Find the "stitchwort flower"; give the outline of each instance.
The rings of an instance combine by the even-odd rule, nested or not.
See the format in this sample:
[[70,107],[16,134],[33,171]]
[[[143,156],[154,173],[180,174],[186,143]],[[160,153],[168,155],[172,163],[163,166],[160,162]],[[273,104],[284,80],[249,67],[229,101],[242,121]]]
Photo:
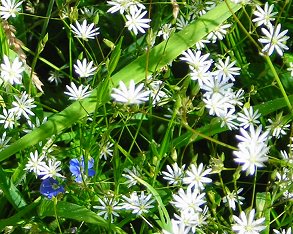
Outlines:
[[119,102],[127,104],[140,104],[149,100],[150,91],[146,90],[145,91],[145,87],[143,83],[140,83],[136,88],[134,80],[131,80],[129,84],[129,88],[127,88],[123,81],[119,81],[119,89],[114,87],[111,95],[113,99],[117,102]]
[[128,14],[125,16],[127,21],[125,26],[127,27],[129,31],[133,31],[133,32],[136,36],[138,33],[138,31],[142,33],[143,33],[147,32],[144,30],[150,28],[149,23],[151,20],[152,19],[143,19],[143,18],[147,13],[147,11],[143,11],[142,13],[142,9],[136,10],[132,8],[131,7],[129,14]]
[[9,59],[5,54],[3,58],[3,62],[1,65],[1,76],[2,80],[6,83],[10,83],[11,85],[16,84],[21,84],[22,80],[22,73],[24,70],[24,68],[22,62],[20,62],[18,57],[15,58],[12,63],[11,63]]
[[275,27],[269,23],[268,28],[269,29],[263,28],[261,28],[261,30],[264,35],[262,38],[258,39],[263,45],[264,43],[264,47],[262,50],[263,53],[267,53],[269,57],[276,49],[276,51],[280,56],[283,56],[283,50],[287,50],[290,48],[289,47],[285,45],[286,41],[290,38],[286,35],[288,31],[288,30],[281,31],[281,24],[279,24]]
[[14,0],[3,0],[1,1],[2,5],[0,7],[0,14],[2,19],[6,20],[11,17],[16,17],[16,15],[21,9],[20,7],[23,1],[18,2]]
[[75,26],[71,24],[70,27],[72,28],[73,32],[75,35],[75,37],[80,38],[86,41],[89,39],[94,39],[96,35],[100,34],[98,33],[99,28],[95,28],[94,22],[88,25],[86,18],[81,24],[77,21],[76,20]]

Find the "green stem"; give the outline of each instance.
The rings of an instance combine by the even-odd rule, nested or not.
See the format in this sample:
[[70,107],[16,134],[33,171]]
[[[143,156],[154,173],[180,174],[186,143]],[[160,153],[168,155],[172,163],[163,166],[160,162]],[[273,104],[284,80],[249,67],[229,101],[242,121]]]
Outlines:
[[264,56],[264,57],[272,72],[276,81],[277,81],[279,87],[282,94],[289,109],[292,115],[293,115],[292,105],[291,104],[284,88],[281,81],[275,68],[269,56],[265,55],[267,56]]

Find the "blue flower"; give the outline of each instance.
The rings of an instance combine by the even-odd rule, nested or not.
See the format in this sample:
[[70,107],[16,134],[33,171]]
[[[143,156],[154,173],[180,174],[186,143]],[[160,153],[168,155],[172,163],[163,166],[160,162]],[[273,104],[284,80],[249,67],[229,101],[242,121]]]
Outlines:
[[58,181],[54,179],[51,177],[48,178],[44,180],[43,180],[40,186],[40,193],[45,196],[49,198],[50,200],[54,195],[54,197],[58,195],[59,193],[63,193],[65,191],[63,186],[59,185]]
[[[72,174],[75,178],[75,181],[81,183],[82,181],[82,174],[84,174],[85,168],[84,161],[83,157],[81,162],[77,159],[71,159],[69,163],[70,165],[70,167],[69,168]],[[95,171],[92,169],[94,165],[94,159],[92,158],[88,160],[88,176],[91,177],[95,175]]]

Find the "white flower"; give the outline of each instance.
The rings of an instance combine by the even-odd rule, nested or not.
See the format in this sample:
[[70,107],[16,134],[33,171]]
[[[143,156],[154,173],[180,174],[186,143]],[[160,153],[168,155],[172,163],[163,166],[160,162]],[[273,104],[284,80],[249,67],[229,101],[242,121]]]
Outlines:
[[141,178],[142,176],[140,172],[140,171],[139,167],[134,167],[133,165],[132,170],[128,169],[129,168],[124,169],[124,172],[126,172],[121,175],[127,179],[126,183],[128,188],[129,188],[137,184],[137,180],[136,177]]
[[53,70],[55,71],[50,71],[49,74],[48,80],[51,84],[52,83],[54,82],[56,86],[60,83],[61,83],[61,79],[64,78],[64,75],[58,71]]
[[180,57],[180,60],[185,61],[191,66],[191,70],[201,70],[202,68],[209,69],[209,68],[212,64],[213,60],[209,59],[208,59],[210,54],[209,53],[202,55],[200,50],[195,51],[195,50],[188,49],[188,50],[182,53],[182,57]]
[[34,104],[34,100],[35,99],[31,98],[25,91],[21,93],[21,97],[19,98],[18,96],[14,95],[14,97],[16,100],[17,101],[13,101],[12,104],[14,107],[10,110],[13,112],[14,112],[17,117],[20,117],[22,115],[27,119],[31,118],[28,116],[30,115],[34,116],[34,113],[30,110],[35,107],[37,106]]
[[155,206],[151,204],[154,203],[154,199],[152,199],[152,194],[148,194],[147,197],[144,193],[144,191],[142,191],[140,195],[139,194],[138,196],[136,191],[134,192],[132,192],[129,198],[124,195],[121,197],[126,201],[122,204],[122,208],[129,210],[131,210],[133,214],[140,215],[141,215],[144,213],[148,213],[150,208],[151,209]]
[[78,59],[76,63],[75,65],[74,63],[75,72],[81,77],[88,77],[94,75],[95,72],[97,68],[94,66],[93,65],[93,61],[90,61],[88,64],[86,59],[85,57],[82,61],[82,62]]
[[119,207],[118,205],[118,201],[113,198],[104,197],[103,199],[98,198],[99,201],[101,205],[97,206],[93,206],[94,210],[95,209],[101,210],[98,213],[98,215],[103,216],[107,221],[110,217],[110,219],[113,224],[113,216],[114,216],[118,217],[119,215],[116,211],[121,209],[120,205]]
[[95,36],[99,34],[98,30],[100,29],[98,28],[94,28],[94,23],[89,24],[88,26],[86,18],[81,25],[77,20],[76,23],[76,27],[73,25],[72,24],[70,25],[73,30],[73,32],[75,35],[75,37],[80,38],[84,40],[90,39],[94,39]]
[[174,31],[174,27],[173,29],[171,24],[164,24],[161,28],[157,34],[158,37],[162,36],[164,40],[167,40],[172,32]]
[[106,11],[112,13],[114,13],[119,11],[121,13],[119,14],[123,14],[125,11],[129,11],[131,9],[136,10],[141,9],[145,9],[145,6],[139,2],[135,0],[113,0],[111,1],[107,1],[108,4],[111,5],[111,8]]
[[0,14],[2,19],[6,20],[10,17],[16,17],[16,14],[21,10],[20,5],[21,5],[23,1],[17,2],[14,0],[2,0],[2,5],[0,7]]
[[268,54],[269,57],[273,52],[275,49],[279,55],[282,56],[283,56],[283,50],[287,50],[290,48],[284,44],[286,43],[286,42],[289,38],[289,36],[286,36],[288,30],[285,30],[281,32],[281,24],[279,24],[275,27],[270,24],[268,26],[268,30],[265,28],[261,28],[261,30],[264,35],[262,38],[258,39],[261,43],[265,44],[264,49],[263,47],[262,52],[264,52]]
[[191,233],[188,231],[190,231],[190,227],[187,227],[184,222],[176,221],[178,220],[171,219],[171,230],[165,230],[167,229],[162,230],[163,234],[187,234]]
[[241,188],[237,190],[237,193],[234,189],[232,192],[228,191],[226,196],[222,198],[224,203],[228,203],[229,207],[234,210],[236,209],[236,203],[239,203],[240,205],[244,204],[242,202],[242,200],[246,199],[243,197],[238,195],[243,191],[243,188]]
[[103,158],[106,160],[107,160],[107,156],[108,156],[112,157],[113,155],[113,151],[112,146],[113,148],[113,143],[109,142],[105,143],[107,144],[100,144],[100,159]]
[[218,26],[211,32],[207,35],[207,40],[211,40],[212,43],[214,43],[218,40],[223,40],[227,32],[227,29],[232,25],[230,24],[223,24],[225,25],[220,25]]
[[61,171],[61,161],[56,161],[56,159],[52,159],[51,157],[48,161],[48,164],[43,165],[38,175],[42,176],[42,178],[40,179],[44,180],[50,177],[54,178],[59,177],[63,178],[65,176],[63,176],[58,172]]
[[240,4],[244,5],[249,3],[251,0],[231,0],[232,2],[236,4]]
[[234,107],[231,103],[230,99],[226,96],[224,96],[218,93],[216,93],[210,97],[204,98],[203,100],[207,109],[209,109],[209,114],[212,115],[221,116],[224,114],[222,113],[227,113],[229,109],[233,109]]
[[6,140],[6,135],[7,135],[5,131],[0,139],[0,151],[5,148],[9,146],[8,144],[11,139],[11,137],[8,137]]
[[292,232],[291,233],[291,228],[290,226],[287,230],[283,229],[279,229],[281,230],[279,231],[275,229],[273,229],[273,232],[276,234],[291,234]]
[[135,87],[135,83],[134,80],[131,80],[129,84],[129,88],[127,88],[123,81],[120,81],[119,84],[119,89],[115,88],[113,88],[113,92],[111,95],[112,98],[117,102],[125,103],[126,104],[140,104],[149,100],[150,91],[145,91],[144,88],[144,84],[142,83]]
[[172,184],[175,185],[182,183],[182,181],[184,170],[185,165],[182,165],[180,168],[177,163],[175,163],[171,165],[173,166],[167,165],[167,171],[163,171],[162,174],[164,175],[163,178],[168,181],[168,182],[171,186]]
[[66,87],[69,92],[63,92],[67,95],[70,96],[69,99],[70,100],[80,100],[89,96],[91,92],[92,91],[88,91],[89,85],[85,86],[81,85],[77,88],[77,86],[72,82],[71,81],[71,86],[66,85]]
[[40,172],[45,170],[44,168],[46,165],[45,160],[44,162],[45,155],[43,155],[39,156],[38,152],[36,149],[34,153],[32,151],[30,154],[30,158],[26,164],[25,169],[27,171],[33,172],[37,175],[36,176],[40,174]]
[[268,119],[268,122],[271,124],[266,127],[266,128],[270,130],[272,132],[272,136],[276,137],[278,139],[282,136],[286,135],[288,133],[285,131],[289,131],[290,124],[288,124],[284,118],[283,119],[282,113],[278,113],[275,119]]
[[242,70],[238,67],[234,66],[236,62],[237,61],[234,61],[230,63],[230,58],[228,55],[224,63],[222,60],[217,61],[219,62],[215,64],[215,67],[218,69],[214,72],[217,73],[215,74],[222,75],[224,80],[227,78],[231,80],[231,81],[235,81],[234,75],[235,76],[240,74],[239,70]]
[[216,76],[210,76],[209,79],[203,80],[203,84],[199,87],[203,90],[206,91],[203,96],[206,97],[211,97],[214,95],[219,94],[222,96],[226,96],[225,93],[233,87],[233,83],[229,83],[227,82],[228,80],[223,78],[223,76],[219,74]]
[[237,116],[233,113],[235,113],[235,109],[231,109],[226,113],[220,113],[219,117],[221,120],[221,127],[227,126],[229,130],[238,129],[238,127],[239,127],[237,122],[236,121]]
[[237,223],[232,225],[232,230],[239,234],[258,234],[267,227],[264,225],[265,217],[255,220],[254,221],[255,211],[256,210],[252,209],[247,216],[244,212],[243,210],[242,213],[241,211],[239,219],[237,216],[233,215],[233,219]]
[[3,62],[1,65],[1,77],[5,83],[10,83],[11,85],[16,84],[21,84],[22,79],[22,75],[21,74],[24,70],[23,63],[19,61],[19,59],[17,56],[12,63],[11,63],[9,59],[5,54],[3,58]]
[[13,129],[15,124],[16,124],[16,122],[19,117],[10,109],[7,111],[4,107],[3,112],[3,113],[4,114],[0,115],[0,123],[4,124],[4,128],[6,129],[8,128]]
[[260,112],[259,114],[257,109],[255,112],[252,106],[251,107],[250,105],[249,110],[245,107],[243,108],[243,112],[245,113],[238,113],[237,121],[239,122],[239,126],[244,128],[245,129],[249,127],[250,126],[256,125],[260,123],[261,122],[257,119],[261,116]]
[[213,182],[211,181],[213,180],[207,177],[206,176],[210,174],[212,170],[211,168],[204,170],[204,166],[203,163],[199,163],[201,164],[197,167],[193,164],[191,164],[191,168],[186,171],[186,177],[183,178],[183,183],[189,185],[187,186],[196,190],[203,190],[204,188],[204,184]]
[[242,164],[242,170],[247,172],[247,174],[253,175],[255,172],[257,167],[264,167],[265,165],[264,163],[268,161],[268,156],[267,156],[269,149],[267,145],[267,138],[268,132],[266,132],[260,135],[261,130],[261,126],[255,132],[254,127],[250,127],[250,135],[243,129],[241,127],[240,131],[242,132],[243,136],[235,136],[239,139],[245,140],[241,142],[238,145],[239,150],[238,151],[234,151],[233,153],[236,157],[234,160],[239,163]]
[[185,192],[181,187],[179,190],[177,194],[173,194],[173,201],[171,201],[171,205],[172,204],[181,212],[193,212],[191,213],[197,212],[201,212],[202,210],[202,208],[200,206],[206,203],[205,198],[205,193],[200,193],[199,190],[195,189],[193,189],[189,186]]
[[159,80],[155,80],[150,83],[150,87],[149,89],[151,97],[153,101],[153,105],[158,105],[162,104],[161,102],[168,97],[167,93],[163,90],[163,86],[164,86],[163,82]]
[[268,25],[272,23],[270,22],[275,20],[274,16],[278,13],[277,12],[273,12],[274,5],[273,4],[269,6],[269,4],[270,3],[266,2],[263,10],[259,5],[256,5],[257,10],[254,11],[253,14],[256,15],[256,18],[255,18],[251,21],[255,23],[257,27],[263,25],[269,26]]
[[127,21],[125,26],[127,27],[129,31],[133,31],[135,35],[137,35],[139,30],[141,33],[145,33],[145,29],[147,29],[150,27],[148,23],[152,20],[150,19],[143,19],[143,18],[147,13],[147,11],[143,11],[142,13],[142,9],[136,10],[135,11],[132,7],[130,10],[130,14],[128,14],[125,16]]

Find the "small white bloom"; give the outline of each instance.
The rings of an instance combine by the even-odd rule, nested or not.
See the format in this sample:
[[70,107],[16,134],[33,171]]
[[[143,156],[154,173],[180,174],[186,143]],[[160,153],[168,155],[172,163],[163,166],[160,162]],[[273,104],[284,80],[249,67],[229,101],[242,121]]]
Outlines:
[[103,159],[107,160],[107,156],[108,156],[112,157],[113,155],[113,151],[112,146],[113,148],[113,143],[109,142],[105,143],[107,144],[100,144],[100,158],[105,158]]
[[36,176],[40,174],[40,172],[46,170],[43,168],[47,165],[46,164],[44,160],[45,156],[43,155],[39,155],[37,150],[35,150],[34,154],[32,151],[30,154],[30,158],[26,164],[25,169],[25,170],[30,172],[34,172]]
[[127,88],[123,81],[120,81],[119,84],[119,89],[115,88],[113,88],[113,93],[112,91],[111,97],[117,102],[119,102],[127,104],[140,104],[149,100],[150,91],[144,90],[144,84],[142,83],[135,87],[135,83],[134,80],[131,80],[129,84],[129,88]]
[[291,228],[290,226],[287,230],[285,229],[280,229],[280,231],[275,229],[273,229],[273,232],[276,234],[292,234],[291,229]]
[[0,151],[9,146],[8,144],[11,139],[11,137],[8,137],[6,140],[6,135],[7,135],[5,131],[0,139]]
[[200,50],[197,51],[189,49],[188,50],[182,53],[182,57],[180,57],[180,60],[187,62],[190,66],[191,70],[199,70],[204,68],[207,69],[212,65],[213,61],[212,59],[208,59],[210,54],[209,53],[205,54],[202,55]]
[[58,172],[61,171],[61,161],[56,161],[56,159],[52,159],[51,157],[48,161],[48,164],[43,165],[38,175],[42,176],[42,178],[40,179],[44,180],[50,177],[54,178],[54,180],[57,177],[65,178]]
[[226,196],[222,198],[224,203],[228,203],[229,207],[234,210],[236,209],[236,203],[239,203],[241,205],[244,203],[242,202],[245,198],[239,195],[243,190],[243,188],[241,188],[237,190],[237,193],[234,189],[232,192],[228,191]]
[[14,97],[16,100],[17,101],[13,101],[12,104],[14,107],[10,110],[13,112],[14,112],[17,117],[20,117],[22,115],[27,119],[31,118],[28,116],[30,115],[34,116],[34,113],[30,110],[35,107],[37,106],[34,104],[34,100],[35,99],[31,98],[25,91],[21,93],[21,97],[19,98],[18,96],[14,95]]
[[90,61],[88,64],[86,58],[85,58],[81,61],[78,59],[76,63],[75,65],[74,63],[75,72],[81,77],[86,77],[84,78],[94,75],[97,68],[98,67],[93,66],[93,61]]
[[164,175],[163,178],[168,181],[168,182],[171,186],[172,184],[174,185],[181,184],[184,175],[184,171],[185,165],[182,165],[180,168],[177,163],[174,163],[172,166],[172,167],[169,165],[167,165],[167,171],[163,171],[162,174]]
[[95,209],[101,210],[98,213],[98,215],[103,216],[106,220],[110,219],[113,224],[114,219],[113,221],[114,216],[118,217],[120,215],[116,212],[122,208],[118,205],[119,202],[113,198],[104,197],[103,199],[98,198],[99,201],[101,205],[97,206],[93,206],[94,210]]
[[239,70],[242,70],[238,67],[234,66],[236,63],[236,61],[234,61],[230,63],[230,58],[228,55],[224,62],[220,59],[215,65],[217,69],[215,72],[216,74],[224,76],[223,77],[223,79],[225,79],[227,78],[228,80],[235,81],[234,75],[235,76],[240,74]]
[[4,124],[4,128],[6,129],[8,128],[13,129],[15,124],[16,124],[17,120],[19,117],[10,109],[7,111],[4,107],[3,112],[3,113],[4,114],[0,115],[0,123]]
[[114,0],[110,1],[107,1],[107,3],[112,7],[106,11],[112,13],[114,13],[119,11],[121,13],[119,14],[124,14],[125,11],[129,11],[131,9],[136,10],[141,9],[145,9],[145,6],[138,1],[134,0]]
[[20,5],[21,5],[23,1],[18,2],[14,0],[2,0],[2,5],[0,7],[0,14],[2,19],[6,20],[11,17],[16,17],[16,14],[21,10]]
[[225,25],[220,25],[218,26],[211,32],[207,35],[207,40],[211,40],[212,43],[214,43],[218,40],[223,40],[227,32],[227,29],[231,27],[231,24],[223,24]]
[[140,171],[139,167],[134,167],[133,165],[132,170],[128,169],[129,168],[124,169],[124,172],[126,172],[121,175],[127,179],[126,183],[128,188],[129,188],[137,184],[137,180],[136,177],[141,178],[142,176],[140,172]]
[[205,193],[200,193],[199,190],[195,189],[193,189],[189,186],[185,192],[181,187],[179,190],[177,194],[173,194],[173,201],[171,201],[171,205],[172,204],[181,212],[193,212],[191,213],[197,212],[201,212],[202,210],[201,206],[206,203],[205,198]]
[[255,210],[253,209],[246,215],[243,210],[240,214],[240,217],[233,215],[233,218],[236,223],[232,225],[232,230],[239,234],[257,234],[259,233],[267,227],[264,224],[265,219],[264,217],[256,220],[254,220],[255,216]]
[[63,92],[67,95],[70,96],[69,99],[70,100],[80,100],[89,96],[91,92],[92,91],[88,91],[89,87],[89,85],[85,86],[81,85],[77,88],[77,86],[72,82],[71,81],[71,86],[66,85],[66,87],[69,92]]
[[157,34],[158,37],[162,36],[164,40],[167,40],[172,32],[174,31],[174,27],[173,29],[171,24],[164,24],[161,28]]
[[265,28],[261,28],[261,30],[264,35],[262,38],[258,39],[259,41],[260,42],[264,44],[264,49],[263,47],[262,52],[264,52],[268,54],[269,57],[273,52],[275,49],[279,55],[282,56],[283,56],[283,50],[287,50],[290,48],[289,47],[285,45],[286,42],[289,38],[289,36],[286,36],[288,30],[281,31],[281,24],[279,24],[275,27],[270,24],[268,26],[268,30]]
[[64,78],[64,75],[58,71],[53,70],[55,71],[50,71],[49,74],[48,80],[51,84],[52,83],[54,82],[56,86],[60,83],[61,83],[61,79]]
[[245,106],[243,109],[243,112],[245,113],[238,113],[237,121],[239,122],[239,126],[244,128],[245,129],[249,127],[250,126],[256,125],[260,123],[261,122],[257,119],[262,115],[259,113],[258,114],[258,110],[254,110],[252,106],[250,106],[248,110]]
[[77,20],[76,23],[76,27],[73,25],[72,24],[70,25],[73,30],[73,32],[75,35],[75,37],[80,38],[86,41],[89,39],[94,39],[95,36],[99,34],[98,30],[100,29],[98,28],[93,28],[95,27],[94,23],[89,24],[88,26],[87,21],[86,18],[81,25]]
[[275,20],[274,16],[278,13],[277,12],[273,12],[274,6],[273,4],[269,6],[269,4],[270,3],[266,2],[263,10],[259,5],[256,5],[257,10],[256,10],[252,13],[257,17],[251,21],[255,23],[257,27],[263,25],[269,26],[268,25],[272,23],[270,22]]
[[14,59],[12,63],[11,63],[9,59],[5,54],[3,58],[3,62],[1,65],[1,77],[5,83],[10,83],[11,85],[16,84],[21,84],[22,78],[22,73],[24,70],[23,63],[19,61],[19,58],[17,57]]
[[131,8],[130,11],[130,13],[125,16],[127,21],[125,26],[127,27],[129,31],[133,31],[135,35],[137,35],[139,30],[141,33],[145,33],[145,29],[147,29],[151,26],[149,26],[149,21],[150,23],[151,19],[143,19],[143,18],[147,13],[147,11],[143,11],[142,13],[142,9],[136,10],[135,10]]
[[154,203],[154,199],[152,199],[152,194],[149,194],[146,196],[143,191],[142,191],[139,196],[136,191],[134,192],[132,192],[129,198],[124,195],[122,197],[125,201],[126,202],[122,203],[122,208],[126,209],[127,210],[131,210],[133,214],[140,215],[141,215],[144,213],[148,213],[150,209],[154,207],[154,205],[151,205]]
[[196,190],[203,190],[204,188],[204,184],[211,183],[212,181],[213,180],[207,177],[206,176],[210,174],[212,170],[211,168],[204,170],[204,166],[203,163],[199,163],[201,164],[197,167],[193,164],[191,164],[190,169],[189,168],[186,172],[186,177],[183,178],[183,183],[188,185],[188,187],[190,187]]

